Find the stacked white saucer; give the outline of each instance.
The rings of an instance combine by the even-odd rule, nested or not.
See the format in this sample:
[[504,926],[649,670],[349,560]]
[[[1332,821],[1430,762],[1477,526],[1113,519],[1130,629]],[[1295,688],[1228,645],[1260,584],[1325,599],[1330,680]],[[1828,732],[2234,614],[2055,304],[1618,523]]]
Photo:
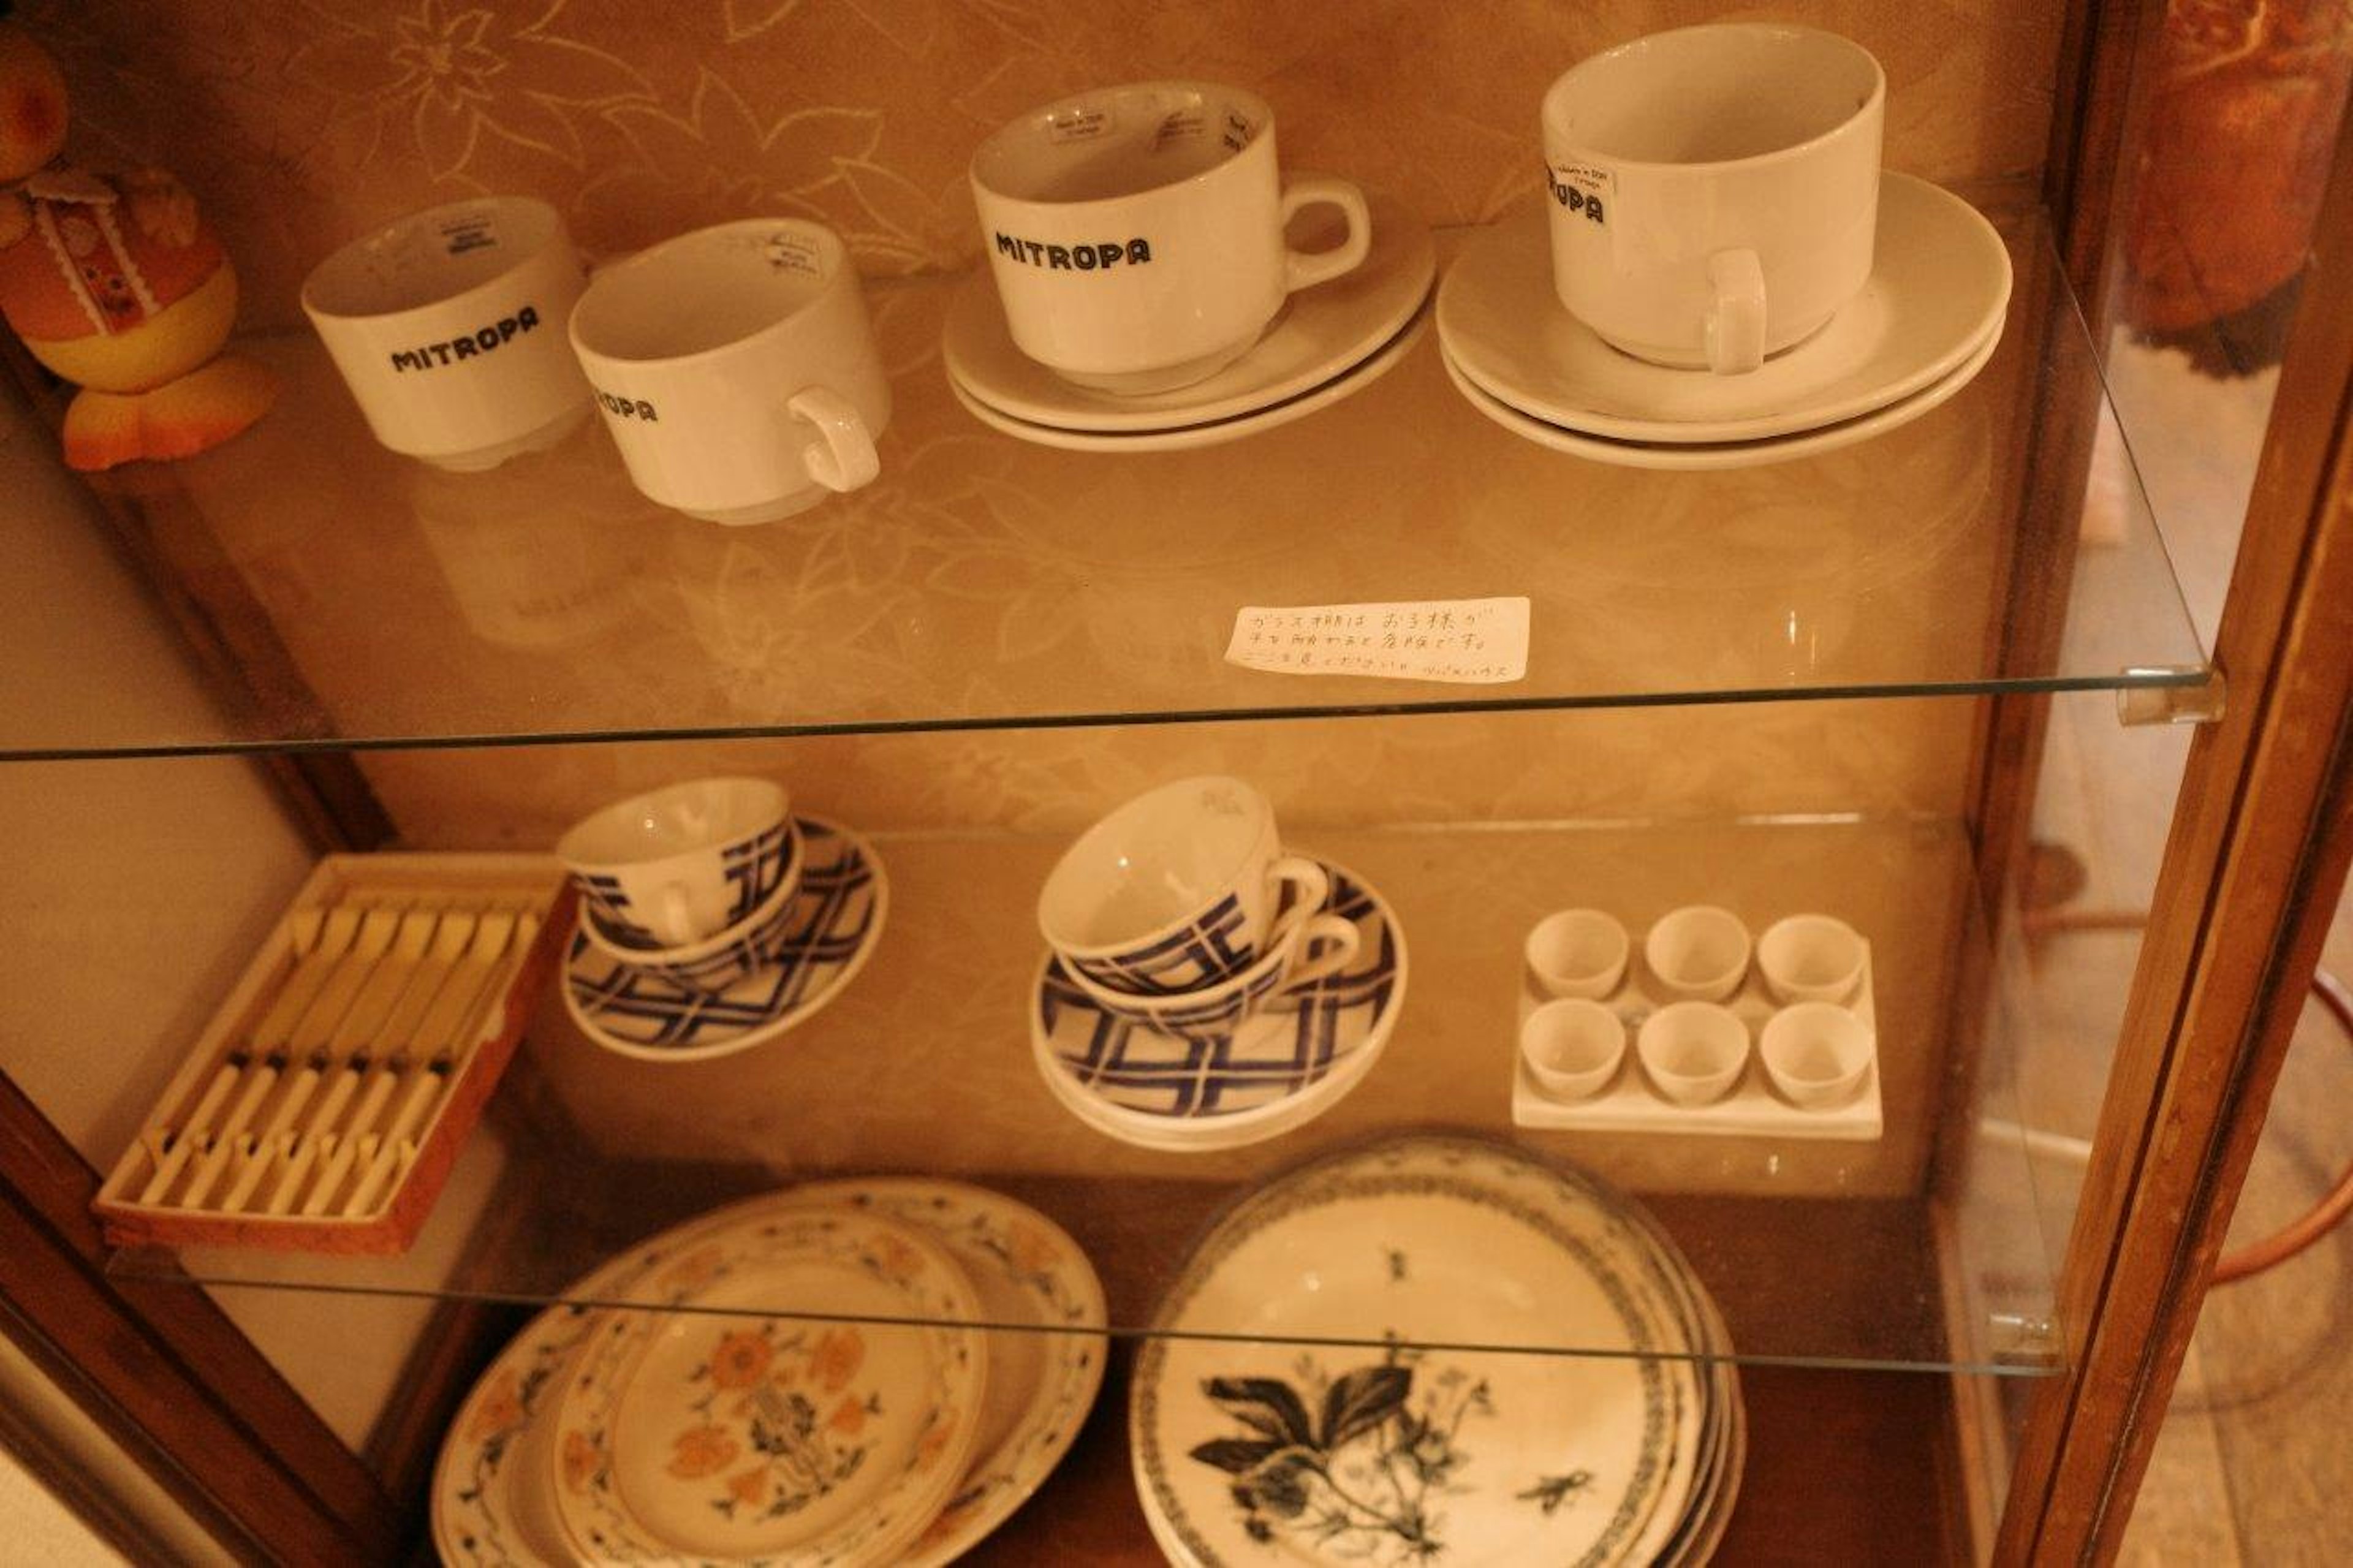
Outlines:
[[572,1285],[504,1350],[460,1407],[440,1455],[431,1495],[435,1543],[445,1563],[480,1564],[765,1561],[849,1568],[939,1568],[970,1550],[1039,1488],[1076,1436],[1103,1376],[1105,1307],[1101,1283],[1083,1253],[1053,1221],[985,1188],[907,1177],[813,1183],[730,1205],[642,1242]]
[[1863,440],[1918,418],[1950,399],[1983,368],[2000,340],[2013,279],[2008,251],[1990,224],[1969,205],[1927,182],[1891,171],[1881,177],[1873,269],[1858,293],[1813,335],[1742,374],[1650,363],[1612,347],[1565,309],[1556,294],[1544,205],[1523,207],[1470,241],[1439,289],[1437,325],[1446,368],[1460,390],[1485,416],[1527,439],[1592,460],[1641,468],[1694,470],[1746,467],[1820,454]]

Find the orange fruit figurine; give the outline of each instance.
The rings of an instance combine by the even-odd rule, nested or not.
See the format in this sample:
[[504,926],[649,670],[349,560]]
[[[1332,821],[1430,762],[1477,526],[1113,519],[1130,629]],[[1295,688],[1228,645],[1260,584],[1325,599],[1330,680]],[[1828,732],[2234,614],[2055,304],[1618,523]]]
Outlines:
[[233,437],[262,416],[275,397],[275,378],[258,362],[221,352],[235,321],[238,291],[234,268],[186,190],[159,169],[104,176],[62,161],[69,118],[65,82],[54,61],[20,26],[0,20],[0,312],[36,360],[80,388],[67,411],[62,442],[69,466],[87,472],[137,459],[185,458]]

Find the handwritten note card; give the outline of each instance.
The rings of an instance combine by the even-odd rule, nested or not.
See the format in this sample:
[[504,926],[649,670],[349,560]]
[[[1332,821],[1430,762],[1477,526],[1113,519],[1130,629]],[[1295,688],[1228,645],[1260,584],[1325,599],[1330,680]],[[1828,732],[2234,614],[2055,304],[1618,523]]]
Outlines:
[[1226,657],[1228,662],[1263,671],[1293,674],[1344,674],[1388,679],[1480,684],[1516,681],[1525,676],[1530,630],[1530,602],[1525,596],[1480,599],[1282,607],[1246,607],[1239,612]]

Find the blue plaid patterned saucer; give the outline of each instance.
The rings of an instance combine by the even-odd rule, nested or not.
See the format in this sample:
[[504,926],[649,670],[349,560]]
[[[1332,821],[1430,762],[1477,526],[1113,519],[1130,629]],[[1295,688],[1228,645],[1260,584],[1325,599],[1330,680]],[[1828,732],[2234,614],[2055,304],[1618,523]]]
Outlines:
[[1355,922],[1361,941],[1352,965],[1295,992],[1280,994],[1232,1032],[1187,1031],[1185,1038],[1112,1016],[1065,975],[1058,960],[1049,956],[1034,990],[1030,1026],[1043,1068],[1048,1057],[1067,1080],[1113,1108],[1150,1117],[1198,1122],[1268,1110],[1314,1087],[1360,1051],[1384,1041],[1402,1004],[1405,951],[1393,912],[1372,887],[1336,866],[1324,861],[1332,887],[1322,912],[1337,913]]
[[887,910],[888,885],[881,860],[870,844],[848,829],[818,818],[797,816],[806,866],[789,915],[766,962],[716,995],[623,962],[591,944],[575,926],[565,960],[565,1001],[573,1021],[593,1041],[621,1055],[663,1061],[705,1059],[744,1050],[773,1039],[828,1003],[866,963],[881,933]]

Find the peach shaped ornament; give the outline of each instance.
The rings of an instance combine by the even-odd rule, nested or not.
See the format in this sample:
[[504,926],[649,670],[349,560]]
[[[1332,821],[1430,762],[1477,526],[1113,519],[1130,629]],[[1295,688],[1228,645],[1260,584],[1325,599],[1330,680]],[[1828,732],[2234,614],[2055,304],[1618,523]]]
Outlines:
[[20,26],[0,20],[0,312],[37,361],[80,388],[66,413],[62,441],[68,466],[88,472],[138,459],[186,458],[232,438],[265,413],[275,397],[275,377],[258,362],[221,352],[234,323],[238,295],[234,269],[187,191],[161,170],[102,175],[61,161],[69,117],[65,84],[54,61]]

